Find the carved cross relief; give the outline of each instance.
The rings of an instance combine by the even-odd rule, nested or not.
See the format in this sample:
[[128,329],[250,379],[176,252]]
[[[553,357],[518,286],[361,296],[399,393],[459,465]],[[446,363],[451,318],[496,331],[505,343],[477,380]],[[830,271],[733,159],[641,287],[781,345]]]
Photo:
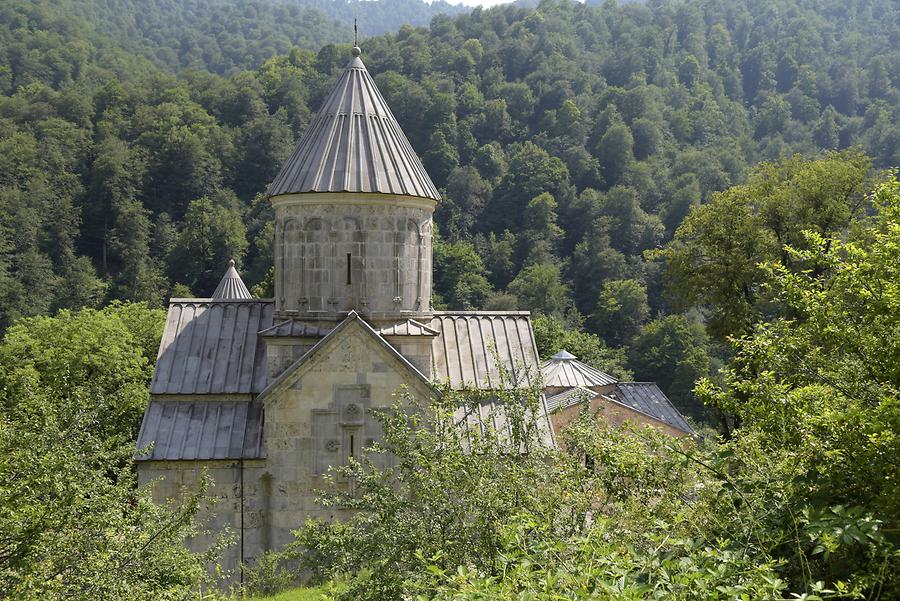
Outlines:
[[379,423],[368,413],[372,406],[369,385],[336,385],[333,391],[333,398],[327,409],[313,410],[312,427],[314,454],[313,474],[318,475],[326,475],[330,466],[347,466],[351,459],[361,460],[364,447],[368,447],[381,438],[381,429]]

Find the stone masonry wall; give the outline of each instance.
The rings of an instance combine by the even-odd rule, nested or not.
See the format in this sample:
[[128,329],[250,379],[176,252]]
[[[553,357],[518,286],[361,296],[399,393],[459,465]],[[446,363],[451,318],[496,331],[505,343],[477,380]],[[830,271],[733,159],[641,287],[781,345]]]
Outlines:
[[[193,538],[188,544],[189,549],[195,552],[207,551],[218,533],[229,532],[233,540],[223,553],[220,566],[232,574],[229,583],[237,583],[240,579],[240,560],[250,562],[264,549],[269,547],[268,530],[264,528],[271,498],[271,478],[267,473],[264,460],[224,461],[145,461],[137,463],[140,486],[150,484],[154,502],[164,504],[170,501],[179,502],[186,494],[197,491],[203,472],[207,473],[212,482],[206,496],[207,500],[198,517],[200,525],[210,533]],[[240,540],[243,531],[243,548]]]
[[275,233],[276,311],[308,319],[327,319],[353,309],[372,318],[405,314],[425,314],[431,310],[432,222],[433,202],[405,197],[332,193],[328,194],[303,194],[271,198],[276,215]]
[[[682,437],[688,434],[657,420],[602,397],[598,397],[590,400],[590,411],[592,415],[596,414],[601,419],[614,426],[619,426],[627,422],[638,425],[652,427],[674,437]],[[557,442],[560,448],[565,449],[563,431],[568,423],[577,418],[584,407],[584,403],[579,403],[553,412],[550,416],[551,422]]]
[[[265,400],[266,415],[265,434],[267,453],[267,470],[271,477],[270,541],[273,548],[278,548],[293,539],[290,531],[300,526],[308,516],[329,520],[340,517],[342,512],[323,508],[316,503],[317,492],[326,485],[324,478],[330,466],[346,465],[351,456],[358,458],[363,448],[380,439],[381,433],[379,425],[368,412],[374,408],[387,408],[393,403],[395,394],[406,386],[421,399],[431,394],[430,388],[412,375],[376,341],[353,325],[286,378],[273,396]],[[339,481],[341,487],[351,487],[353,482]]]

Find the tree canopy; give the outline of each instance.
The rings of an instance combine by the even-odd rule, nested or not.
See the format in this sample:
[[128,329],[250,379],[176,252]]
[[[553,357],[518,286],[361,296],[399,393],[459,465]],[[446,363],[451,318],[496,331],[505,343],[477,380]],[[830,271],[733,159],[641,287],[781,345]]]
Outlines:
[[[519,308],[550,314],[627,352],[632,340],[651,320],[698,307],[713,341],[744,331],[770,310],[756,263],[782,253],[808,225],[827,233],[841,230],[866,210],[863,194],[874,170],[900,164],[898,53],[891,26],[899,7],[889,0],[863,3],[749,0],[584,4],[548,0],[530,8],[514,5],[433,18],[428,28],[409,26],[376,37],[378,18],[363,17],[363,59],[444,196],[435,217],[443,241],[434,248],[437,308]],[[208,295],[228,260],[234,259],[250,287],[265,292],[272,271],[272,212],[262,194],[349,57],[349,29],[323,21],[319,9],[343,19],[354,10],[383,11],[395,20],[448,9],[409,1],[296,4],[230,2],[143,7],[127,1],[70,0],[60,3],[11,1],[4,6],[0,23],[0,249],[0,329],[22,317],[127,299],[158,304],[174,293]]]

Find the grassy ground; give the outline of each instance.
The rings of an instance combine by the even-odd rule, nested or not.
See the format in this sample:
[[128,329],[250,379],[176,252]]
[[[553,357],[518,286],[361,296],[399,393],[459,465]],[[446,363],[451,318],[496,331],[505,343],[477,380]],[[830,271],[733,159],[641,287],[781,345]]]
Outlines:
[[323,589],[317,588],[297,588],[277,594],[273,596],[248,598],[244,601],[321,601],[324,597],[324,593]]

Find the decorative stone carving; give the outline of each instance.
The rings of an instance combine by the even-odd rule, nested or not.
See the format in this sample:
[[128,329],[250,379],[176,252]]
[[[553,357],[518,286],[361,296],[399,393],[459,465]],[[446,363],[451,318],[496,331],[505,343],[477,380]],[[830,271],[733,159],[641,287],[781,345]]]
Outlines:
[[337,451],[340,447],[340,443],[335,439],[331,439],[326,442],[325,446],[326,450],[333,452]]

